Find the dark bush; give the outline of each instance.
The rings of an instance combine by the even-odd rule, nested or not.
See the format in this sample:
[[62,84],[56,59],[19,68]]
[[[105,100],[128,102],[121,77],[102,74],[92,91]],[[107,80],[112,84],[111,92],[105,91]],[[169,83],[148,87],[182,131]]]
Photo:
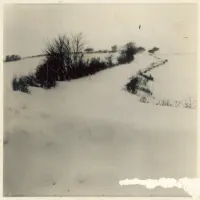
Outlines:
[[142,47],[136,47],[135,44],[136,43],[130,42],[128,43],[124,46],[120,52],[120,54],[118,58],[117,59],[119,64],[124,64],[132,62],[134,59],[134,55],[138,53],[140,53],[146,50]]
[[138,93],[137,92],[139,82],[139,78],[136,76],[134,77],[132,77],[129,83],[126,84],[126,88],[130,93],[134,94]]
[[21,57],[18,55],[7,55],[5,59],[5,62],[9,62],[14,61],[21,60]]
[[16,76],[14,76],[12,80],[12,85],[13,91],[17,91],[19,87],[18,86],[18,81]]
[[25,76],[23,76],[25,81],[26,81],[27,85],[34,87],[39,87],[38,83],[37,82],[37,78],[36,80],[35,74],[31,73],[29,75]]
[[108,65],[105,61],[101,61],[100,58],[93,58],[89,60],[85,61],[84,62],[83,55],[84,54],[79,54],[77,58],[72,57],[75,54],[70,54],[70,56],[60,55],[63,57],[68,59],[66,61],[58,58],[61,57],[57,55],[53,57],[54,51],[47,57],[43,64],[39,65],[36,71],[36,79],[40,86],[41,87],[49,89],[49,88],[57,86],[56,85],[56,81],[61,81],[75,79],[94,74],[99,71],[102,70],[106,69]]
[[130,81],[126,84],[125,88],[126,86],[127,91],[133,94],[136,94],[138,90],[139,91],[140,91],[144,92],[149,95],[152,95],[152,93],[148,87],[147,83],[148,81],[152,81],[154,80],[152,76],[150,74],[149,76],[140,71],[139,71],[137,75],[130,78]]
[[138,74],[143,77],[148,81],[153,81],[154,79],[151,74],[149,75],[144,74],[143,72],[139,71],[139,73]]
[[141,53],[145,51],[145,48],[143,47],[138,47],[137,49],[137,53]]
[[58,74],[59,66],[57,70],[56,66],[52,65],[52,62],[49,66],[48,63],[49,62],[42,64],[38,66],[35,74],[37,82],[40,86],[40,87],[48,89],[52,87],[55,87],[56,85],[56,80],[60,79],[59,78],[59,72]]
[[79,78],[86,76],[88,76],[89,72],[89,68],[88,68],[90,60],[89,62],[89,60],[85,61],[84,60],[80,60],[77,67],[75,68],[71,68],[68,72],[69,79],[68,80]]
[[80,63],[82,63],[83,59],[83,53],[81,53],[83,49],[82,36],[81,32],[80,34],[76,35],[71,38],[69,38],[65,36],[60,36],[55,39],[51,42],[46,43],[46,48],[44,51],[45,55],[46,55],[45,59],[43,63],[37,67],[36,72],[36,78],[41,87],[50,89],[48,88],[55,87],[56,85],[56,81],[61,81],[70,80],[77,77],[76,73],[77,73]]
[[117,58],[118,64],[122,65],[120,64],[126,64],[127,63],[127,59],[125,53],[123,53],[121,52],[120,56]]
[[111,52],[117,52],[117,45],[115,45],[111,47]]
[[84,51],[87,53],[93,53],[94,51],[94,49],[92,48],[86,48]]
[[138,87],[138,89],[150,95],[152,95],[152,93],[149,88],[143,87]]
[[30,75],[24,76],[20,76],[18,79],[15,75],[13,78],[12,83],[12,87],[14,91],[19,91],[27,93],[31,93],[30,92],[28,88],[28,86],[36,87],[40,87],[39,86],[37,82],[37,80],[34,74],[32,73],[28,74]]
[[30,93],[29,88],[28,90],[28,86],[26,76],[22,76],[18,78],[15,76],[14,75],[12,82],[12,87],[14,91],[20,91],[26,93]]
[[106,63],[108,67],[113,67],[114,66],[113,59],[113,55],[109,55],[105,57]]
[[133,77],[132,77],[130,81],[128,81],[130,82],[126,84],[126,87],[127,91],[133,94],[136,94],[138,90],[142,91],[148,94],[148,95],[152,95],[152,93],[148,87],[145,85],[147,84],[143,85],[142,86],[143,79],[137,76]]
[[130,42],[126,44],[123,48],[120,53],[120,55],[117,59],[119,64],[122,64],[129,63],[134,60],[134,56],[137,52],[135,45],[133,42]]
[[147,51],[150,53],[154,53],[154,52],[159,50],[159,48],[155,47]]
[[90,61],[88,68],[89,73],[90,75],[94,74],[99,71],[103,70],[107,68],[107,63],[106,65],[105,61],[101,61],[100,58],[92,58]]

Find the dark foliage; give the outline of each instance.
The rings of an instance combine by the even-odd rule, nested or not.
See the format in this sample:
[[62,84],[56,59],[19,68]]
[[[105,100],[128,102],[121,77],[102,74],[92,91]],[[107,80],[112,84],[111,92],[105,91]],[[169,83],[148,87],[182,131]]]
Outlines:
[[35,87],[39,87],[38,83],[37,82],[36,78],[34,74],[30,73],[29,75],[25,76],[20,76],[18,79],[15,75],[13,78],[12,83],[12,87],[14,91],[20,91],[26,93],[30,93],[30,92],[28,88],[30,86]]
[[21,60],[21,57],[18,55],[7,55],[5,59],[5,62],[9,62],[14,61]]
[[111,47],[111,52],[117,52],[117,45],[115,45]]
[[[53,41],[48,43],[45,51],[46,57],[43,63],[37,67],[36,74],[35,74],[37,82],[39,83],[40,87],[46,88],[48,89],[56,86],[56,81],[62,81],[74,79],[94,74],[99,71],[105,69],[109,66],[113,66],[112,57],[108,57],[106,61],[101,61],[100,58],[93,58],[86,61],[84,60],[82,51],[83,47],[81,35],[78,35],[71,39],[64,36],[60,36]],[[92,48],[88,48],[84,51],[89,51],[93,50]]]
[[143,87],[138,87],[138,89],[150,95],[152,95],[152,93],[149,88]]
[[22,76],[18,78],[15,76],[12,81],[12,87],[14,91],[20,91],[26,93],[30,93],[28,89],[28,85],[26,79],[26,77],[24,76]]
[[124,64],[132,62],[134,59],[134,55],[138,53],[140,53],[146,50],[142,47],[136,47],[135,44],[136,43],[130,42],[128,43],[124,46],[120,52],[120,54],[118,58],[117,59],[119,64]]
[[56,81],[62,81],[69,80],[76,77],[75,73],[78,71],[78,68],[80,64],[83,60],[83,53],[81,53],[83,48],[82,37],[81,33],[77,35],[72,37],[73,38],[68,38],[65,36],[60,36],[52,41],[53,42],[49,42],[46,44],[46,48],[44,51],[46,55],[46,57],[43,63],[37,67],[36,72],[36,78],[41,87],[49,89],[49,88],[57,86],[56,85]]
[[140,71],[139,71],[137,75],[130,78],[130,81],[126,84],[125,88],[126,86],[127,91],[133,94],[136,94],[138,90],[139,91],[142,91],[149,95],[152,95],[152,93],[148,87],[147,84],[148,81],[153,81],[154,79],[151,75],[151,73],[149,76]]
[[88,68],[87,67],[88,73],[87,71],[88,75],[90,75],[95,74],[95,73],[105,69],[107,68],[107,66],[105,62],[100,60],[100,58],[92,58],[90,61]]
[[119,64],[122,64],[129,63],[134,60],[134,53],[135,55],[137,51],[136,50],[135,44],[131,42],[129,43],[127,43],[122,50],[121,49],[120,55],[117,59]]
[[149,81],[153,81],[154,79],[151,74],[149,76],[140,71],[139,72],[138,74],[143,77],[147,80]]
[[109,56],[105,57],[106,63],[108,67],[113,67],[114,66],[113,59],[113,55],[107,55]]
[[141,53],[145,51],[145,48],[143,47],[138,47],[137,49],[137,53]]
[[[136,48],[134,43],[127,43],[122,51],[120,56],[118,59],[119,63],[114,65],[112,55],[107,56],[104,61],[99,58],[93,58],[89,60],[85,61],[83,51],[84,46],[82,40],[82,34],[79,34],[71,37],[59,36],[52,41],[48,41],[42,55],[45,55],[43,62],[37,66],[35,73],[24,76],[18,78],[14,77],[12,82],[13,90],[19,90],[23,92],[29,93],[28,86],[39,87],[49,89],[56,86],[57,81],[70,81],[70,80],[92,75],[102,70],[115,66],[119,64],[128,63],[134,59],[134,55],[142,49]],[[84,50],[87,51],[93,51],[92,47]],[[101,52],[108,52],[108,50],[105,50]],[[117,49],[114,45],[113,50]]]
[[58,80],[59,74],[58,72],[59,68],[57,70],[56,67],[55,68],[52,62],[51,64],[47,62],[47,63],[42,64],[38,66],[35,74],[36,78],[37,81],[40,86],[40,87],[48,89],[52,87],[55,87],[56,85],[56,80]]
[[159,48],[155,47],[147,51],[150,53],[154,53],[154,52],[159,50]]
[[17,91],[19,87],[18,86],[18,81],[16,76],[14,76],[12,80],[12,87],[14,91]]
[[92,48],[86,48],[84,51],[87,53],[93,53],[94,51],[94,49]]
[[129,83],[126,84],[126,88],[130,93],[135,94],[136,94],[138,87],[139,82],[139,78],[136,76],[134,77],[132,77]]

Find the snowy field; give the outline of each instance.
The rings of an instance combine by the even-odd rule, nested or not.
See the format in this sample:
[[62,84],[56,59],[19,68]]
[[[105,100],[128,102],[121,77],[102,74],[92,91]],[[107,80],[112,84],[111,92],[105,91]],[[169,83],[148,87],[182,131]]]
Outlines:
[[196,54],[177,54],[179,55],[174,54],[160,55],[158,53],[158,57],[162,59],[168,59],[169,62],[162,66],[154,69],[150,72],[154,78],[153,88],[153,93],[156,98],[163,99],[168,99],[181,101],[188,97],[190,97],[195,100],[197,101],[197,69]]
[[[4,86],[5,90],[4,109],[4,195],[26,195],[30,196],[55,195],[62,196],[68,195],[89,196],[93,195],[104,196],[114,196],[118,195],[125,196],[177,196],[187,194],[177,189],[167,189],[157,188],[153,190],[148,190],[141,186],[120,186],[119,181],[127,178],[154,179],[164,177],[180,178],[185,177],[192,178],[196,176],[196,110],[179,108],[164,107],[140,103],[137,97],[123,90],[130,77],[136,73],[139,69],[143,69],[152,62],[156,62],[155,58],[145,52],[136,56],[135,62],[102,71],[93,76],[67,82],[61,82],[57,88],[49,90],[45,90],[38,88],[31,88],[31,95],[12,91],[11,82],[13,75],[26,74],[34,70],[41,58],[32,58],[4,64]],[[193,79],[195,72],[194,66],[187,57],[168,56],[168,63],[150,72],[155,78],[154,92],[158,95],[169,97],[180,98],[186,94],[196,97],[195,89]],[[173,90],[168,89],[168,80],[170,80]],[[185,91],[185,82],[192,85]],[[183,67],[190,64],[190,70]],[[185,73],[176,73],[181,71]]]

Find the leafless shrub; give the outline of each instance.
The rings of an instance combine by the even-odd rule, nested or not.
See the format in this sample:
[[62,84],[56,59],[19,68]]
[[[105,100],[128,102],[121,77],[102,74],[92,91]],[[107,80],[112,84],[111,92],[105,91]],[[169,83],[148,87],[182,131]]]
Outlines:
[[183,107],[186,108],[195,109],[196,107],[196,101],[192,100],[192,98],[191,97],[187,97],[184,101],[183,103]]
[[156,103],[156,105],[163,106],[168,106],[172,107],[173,105],[171,101],[167,99],[163,99],[165,100],[158,100]]
[[139,100],[140,102],[145,103],[149,103],[148,97],[143,95],[142,95]]

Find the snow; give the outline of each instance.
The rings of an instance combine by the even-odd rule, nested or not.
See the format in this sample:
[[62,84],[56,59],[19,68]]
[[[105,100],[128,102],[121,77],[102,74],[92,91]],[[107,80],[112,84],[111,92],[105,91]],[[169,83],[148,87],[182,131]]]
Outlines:
[[126,178],[155,179],[162,177],[172,177],[176,179],[183,177],[196,177],[196,110],[167,107],[163,107],[140,103],[138,97],[123,90],[124,85],[128,82],[129,78],[139,70],[157,60],[145,52],[136,56],[135,60],[130,64],[120,66],[102,71],[92,76],[66,82],[60,82],[57,88],[49,90],[45,90],[38,88],[31,88],[31,95],[12,91],[10,83],[14,74],[26,74],[34,70],[41,58],[33,58],[5,64],[4,69],[5,83],[4,120],[4,195],[26,195],[30,196],[63,195],[89,196],[94,195],[102,196],[106,195],[113,196],[119,195],[126,196],[172,196],[187,195],[182,191],[176,188],[166,189],[147,190],[140,186],[121,187],[118,181]]
[[166,64],[160,67],[156,68],[150,72],[154,78],[153,89],[154,96],[157,98],[162,99],[182,100],[188,97],[190,97],[193,99],[197,100],[197,69],[196,54],[181,54],[179,55],[169,54],[167,55],[157,55],[162,59],[167,59],[168,61]]
[[34,72],[38,64],[40,64],[44,58],[38,57],[34,57],[36,58],[26,58],[18,61],[12,62],[10,62],[4,63],[4,87],[9,90],[11,89],[11,85],[12,79],[15,75],[17,76],[22,75],[26,75],[32,72]]

